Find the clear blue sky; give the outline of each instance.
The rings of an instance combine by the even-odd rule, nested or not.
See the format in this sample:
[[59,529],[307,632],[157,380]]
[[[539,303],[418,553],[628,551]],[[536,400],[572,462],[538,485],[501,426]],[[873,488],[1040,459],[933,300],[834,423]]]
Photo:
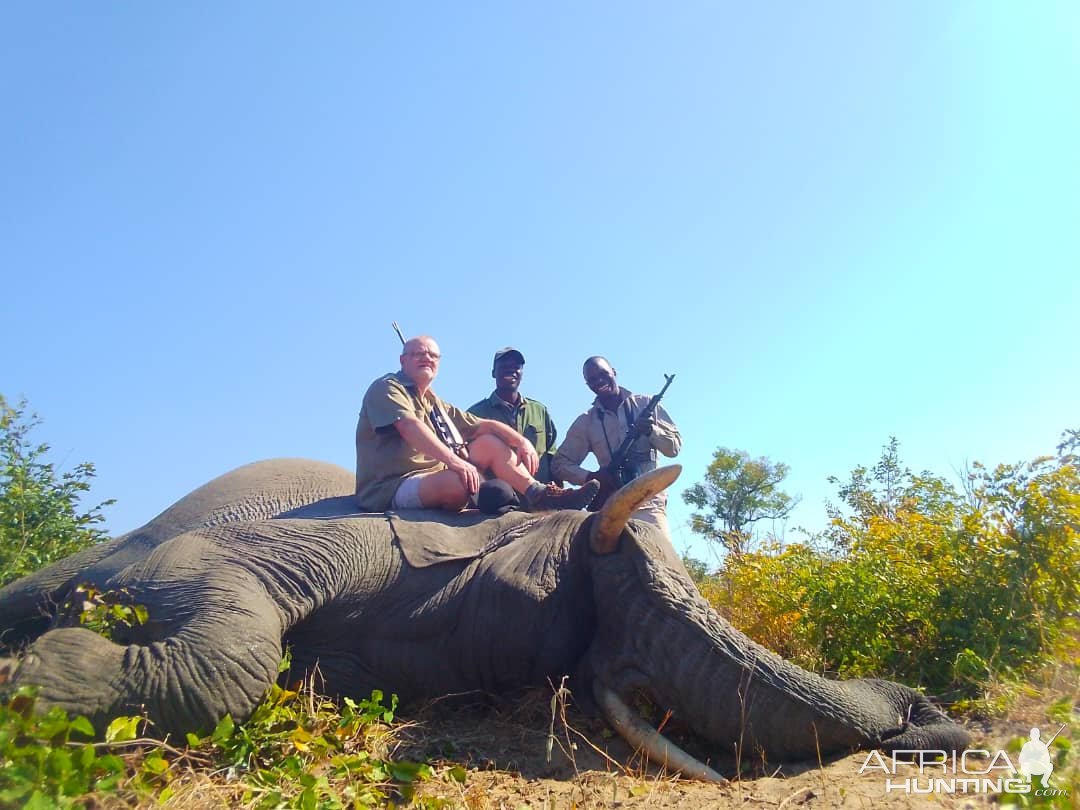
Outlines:
[[585,356],[604,353],[633,391],[656,391],[665,372],[678,374],[665,402],[683,430],[685,471],[670,506],[676,547],[705,557],[678,492],[701,477],[715,447],[728,446],[790,464],[787,489],[805,499],[788,526],[823,527],[827,478],[873,462],[893,434],[908,466],[950,476],[967,461],[1016,461],[1052,451],[1062,429],[1080,426],[1077,319],[1080,290],[1080,6],[1074,3],[936,2],[863,3],[455,3],[5,4],[0,13],[0,297],[0,393],[29,399],[63,468],[88,459],[98,466],[94,494],[119,501],[106,514],[113,533],[136,527],[198,484],[260,457],[305,456],[353,466],[353,432],[362,393],[373,378],[396,367],[398,344],[389,322],[437,337],[445,354],[436,390],[462,407],[489,393],[493,349],[514,344],[527,356],[523,392],[546,402],[563,431],[591,400],[579,373]]

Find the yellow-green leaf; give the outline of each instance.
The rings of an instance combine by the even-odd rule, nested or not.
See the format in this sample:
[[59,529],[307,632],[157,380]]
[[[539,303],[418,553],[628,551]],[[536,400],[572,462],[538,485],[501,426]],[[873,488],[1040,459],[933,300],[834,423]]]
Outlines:
[[126,742],[137,738],[137,729],[141,719],[137,717],[117,717],[110,723],[105,732],[105,741],[111,743]]

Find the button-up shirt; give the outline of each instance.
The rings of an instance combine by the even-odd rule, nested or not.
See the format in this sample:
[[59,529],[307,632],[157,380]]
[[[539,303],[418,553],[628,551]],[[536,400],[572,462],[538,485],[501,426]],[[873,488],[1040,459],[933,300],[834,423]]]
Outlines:
[[446,467],[441,462],[414,449],[399,434],[395,423],[403,417],[414,416],[439,435],[431,417],[432,408],[438,405],[467,441],[473,437],[478,419],[443,401],[429,388],[422,400],[413,381],[401,371],[385,375],[374,381],[365,394],[356,429],[356,495],[361,508],[368,511],[382,511],[389,508],[398,487],[404,478],[420,472],[433,472]]
[[[586,483],[591,472],[581,467],[581,463],[590,452],[595,456],[601,469],[610,463],[613,453],[622,443],[630,426],[651,400],[650,395],[634,394],[624,388],[620,388],[623,400],[615,410],[605,409],[597,397],[590,409],[575,419],[558,450],[552,466],[554,474],[571,483],[579,485]],[[673,421],[662,405],[658,405],[654,414],[655,422],[652,434],[635,439],[628,457],[628,463],[637,466],[641,473],[657,468],[657,451],[667,457],[675,457],[681,449],[681,436]],[[663,511],[667,501],[666,493],[661,492],[645,503],[640,509]]]

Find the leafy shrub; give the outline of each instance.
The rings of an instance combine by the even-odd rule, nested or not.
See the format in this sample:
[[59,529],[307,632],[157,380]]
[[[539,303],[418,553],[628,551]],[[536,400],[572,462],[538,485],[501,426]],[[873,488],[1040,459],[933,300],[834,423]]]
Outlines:
[[816,669],[823,663],[805,620],[808,583],[812,582],[824,561],[810,548],[802,543],[785,547],[767,544],[758,550],[729,558],[728,563],[717,575],[701,577],[698,582],[699,590],[705,598],[746,635],[785,657],[797,661],[807,668]]
[[276,685],[244,724],[235,724],[227,714],[207,738],[189,734],[187,740],[190,749],[210,754],[217,769],[223,768],[243,785],[242,801],[255,807],[275,808],[280,806],[325,807],[382,806],[392,788],[411,799],[413,783],[431,778],[431,767],[423,763],[394,762],[373,754],[388,733],[397,699],[392,695],[389,708],[383,704],[383,694],[376,689],[369,699],[357,702],[346,696],[342,706],[316,693],[309,681],[306,689],[288,690]]
[[80,625],[114,641],[121,642],[127,637],[130,630],[137,626],[146,624],[149,619],[148,609],[143,605],[134,603],[128,590],[124,588],[102,592],[90,585],[84,583],[75,588],[72,595],[59,610],[62,615],[70,615]]
[[89,489],[96,470],[91,463],[80,463],[71,471],[58,474],[53,465],[44,460],[49,450],[48,444],[31,444],[30,434],[41,422],[36,415],[26,416],[26,401],[12,408],[0,394],[0,586],[105,538],[105,533],[95,526],[104,520],[102,509],[115,501],[107,500],[86,511],[80,511],[80,499]]
[[34,690],[23,687],[0,706],[0,807],[42,808],[109,805],[108,799],[128,805],[152,798],[160,803],[182,795],[184,779],[193,765],[226,776],[219,788],[221,805],[238,804],[258,808],[312,808],[383,807],[393,800],[427,808],[442,807],[440,799],[415,797],[413,786],[434,776],[428,764],[394,761],[373,753],[389,734],[396,698],[384,705],[382,693],[374,692],[369,700],[345,700],[342,707],[312,691],[310,683],[301,691],[274,687],[245,724],[237,724],[227,715],[207,737],[188,736],[186,749],[177,749],[137,735],[144,721],[137,717],[119,717],[110,723],[97,743],[94,728],[85,717],[69,718],[59,707],[36,715]]
[[70,719],[62,710],[55,708],[43,715],[34,715],[34,698],[32,690],[24,688],[0,706],[0,760],[5,764],[0,770],[0,807],[48,808],[73,806],[79,798],[94,790],[111,790],[124,775],[124,762],[112,754],[100,755],[88,741],[94,737],[94,728],[84,716]]
[[882,676],[919,684],[954,699],[979,698],[992,681],[1016,677],[1050,656],[1065,633],[1075,630],[1080,609],[1080,476],[1073,444],[1064,441],[1057,456],[1041,457],[1027,464],[1002,465],[990,470],[976,463],[967,474],[962,492],[928,473],[914,475],[900,464],[896,440],[890,441],[874,468],[858,467],[838,489],[843,506],[830,506],[831,528],[807,544],[767,547],[755,553],[729,556],[718,573],[699,579],[701,592],[737,626],[754,639],[809,668],[849,676]]

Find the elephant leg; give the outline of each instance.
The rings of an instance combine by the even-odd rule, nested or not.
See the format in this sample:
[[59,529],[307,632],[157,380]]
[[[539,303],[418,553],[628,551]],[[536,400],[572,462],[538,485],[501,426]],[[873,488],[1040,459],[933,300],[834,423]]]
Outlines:
[[[98,728],[111,717],[146,713],[156,736],[211,729],[227,712],[238,720],[246,719],[274,682],[281,657],[282,615],[263,586],[243,567],[224,563],[171,579],[153,579],[133,590],[133,598],[149,607],[152,631],[135,631],[131,644],[117,644],[84,628],[61,628],[45,633],[26,651],[11,684],[38,685],[40,708],[59,706],[70,713],[87,715]],[[185,546],[184,556],[198,558],[202,543]],[[172,618],[166,623],[155,625],[155,614]]]

